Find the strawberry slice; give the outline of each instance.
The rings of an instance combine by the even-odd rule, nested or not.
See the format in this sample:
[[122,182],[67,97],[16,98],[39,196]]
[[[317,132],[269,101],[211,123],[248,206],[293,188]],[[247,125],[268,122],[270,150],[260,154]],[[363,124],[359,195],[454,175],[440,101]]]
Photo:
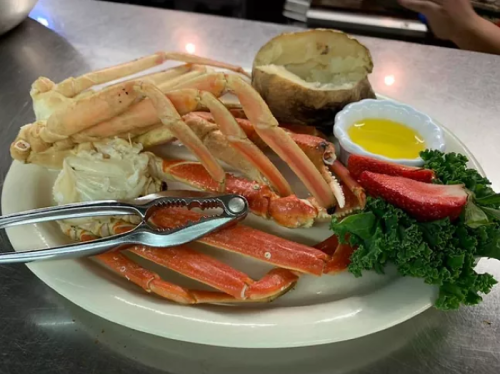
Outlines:
[[434,171],[427,169],[405,166],[396,163],[383,161],[370,157],[358,155],[350,155],[348,159],[348,170],[355,179],[358,179],[363,171],[369,171],[381,174],[403,177],[423,182],[430,183],[435,177]]
[[366,190],[370,196],[383,198],[388,202],[404,210],[417,219],[421,221],[427,221],[438,220],[447,217],[454,219],[458,218],[467,202],[467,194],[462,185],[440,185],[424,183],[401,177],[385,175],[367,171],[363,171],[360,177],[360,183]]

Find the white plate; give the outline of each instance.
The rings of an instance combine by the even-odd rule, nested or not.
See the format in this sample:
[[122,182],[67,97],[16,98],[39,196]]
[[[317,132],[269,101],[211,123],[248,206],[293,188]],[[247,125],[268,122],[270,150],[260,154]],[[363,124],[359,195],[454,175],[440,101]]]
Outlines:
[[[397,277],[392,270],[385,276],[368,273],[358,280],[346,272],[338,275],[321,277],[303,276],[295,289],[272,303],[255,305],[227,306],[181,306],[145,293],[141,289],[114,275],[89,259],[33,263],[27,265],[40,279],[60,294],[81,307],[113,322],[138,330],[164,337],[197,343],[229,347],[268,348],[306,346],[353,339],[382,330],[402,322],[431,307],[436,290],[417,279]],[[56,174],[40,167],[13,162],[5,181],[2,196],[3,214],[7,214],[52,205],[51,190]],[[55,246],[68,242],[55,223],[49,223],[11,228],[6,232],[16,251]],[[306,230],[291,230],[280,227],[271,222],[252,217],[245,222],[282,236],[308,244],[319,242],[330,235],[326,225]],[[207,251],[246,272],[255,279],[264,274],[267,268],[256,261],[215,250]],[[448,151],[464,153],[471,161],[471,166],[482,171],[478,163],[461,142],[444,128]],[[195,284],[171,272],[154,267],[166,279],[188,285]],[[165,146],[163,151],[181,158],[188,154],[181,147]],[[170,183],[171,188],[186,188],[180,184]],[[289,171],[285,171],[285,177],[294,180]]]

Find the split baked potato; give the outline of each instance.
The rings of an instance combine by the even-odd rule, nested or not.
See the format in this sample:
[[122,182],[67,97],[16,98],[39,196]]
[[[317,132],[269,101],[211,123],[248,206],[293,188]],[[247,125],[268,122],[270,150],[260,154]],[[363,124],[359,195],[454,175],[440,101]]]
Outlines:
[[258,52],[253,63],[252,84],[268,104],[274,116],[282,123],[327,127],[334,125],[334,116],[348,104],[367,98],[376,98],[367,76],[372,72],[373,64],[369,50],[354,38],[340,31],[323,29],[280,34],[268,42]]

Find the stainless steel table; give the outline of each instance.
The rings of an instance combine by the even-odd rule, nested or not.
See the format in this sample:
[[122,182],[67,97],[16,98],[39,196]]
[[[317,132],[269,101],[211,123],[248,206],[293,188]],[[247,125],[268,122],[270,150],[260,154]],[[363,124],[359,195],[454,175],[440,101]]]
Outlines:
[[[25,266],[0,266],[0,373],[76,374],[81,373],[257,373],[429,373],[500,373],[500,285],[489,295],[481,306],[448,313],[431,310],[394,328],[363,338],[343,343],[307,348],[279,350],[239,350],[200,346],[161,339],[127,329],[94,316],[69,303],[33,276]],[[29,18],[18,28],[0,38],[0,139],[1,145],[0,172],[2,181],[10,166],[9,145],[20,127],[33,119],[29,90],[31,82],[41,75],[57,80],[145,55],[157,50],[183,50],[188,43],[194,44],[197,54],[249,67],[259,46],[278,33],[292,29],[281,26],[85,0],[42,0]],[[377,91],[408,103],[429,113],[455,132],[477,157],[499,191],[500,131],[498,117],[500,110],[500,57],[376,39],[362,38],[372,51],[376,68],[371,80]],[[479,267],[500,279],[500,262],[482,260]],[[3,232],[0,240],[2,251],[11,248]]]

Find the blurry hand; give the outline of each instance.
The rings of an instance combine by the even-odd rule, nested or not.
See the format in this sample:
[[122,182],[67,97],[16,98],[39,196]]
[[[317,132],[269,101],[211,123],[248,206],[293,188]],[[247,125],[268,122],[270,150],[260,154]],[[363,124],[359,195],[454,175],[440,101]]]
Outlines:
[[469,0],[399,0],[399,3],[406,8],[425,15],[433,32],[438,38],[455,41],[465,32],[475,27],[475,25],[480,17],[476,14]]

